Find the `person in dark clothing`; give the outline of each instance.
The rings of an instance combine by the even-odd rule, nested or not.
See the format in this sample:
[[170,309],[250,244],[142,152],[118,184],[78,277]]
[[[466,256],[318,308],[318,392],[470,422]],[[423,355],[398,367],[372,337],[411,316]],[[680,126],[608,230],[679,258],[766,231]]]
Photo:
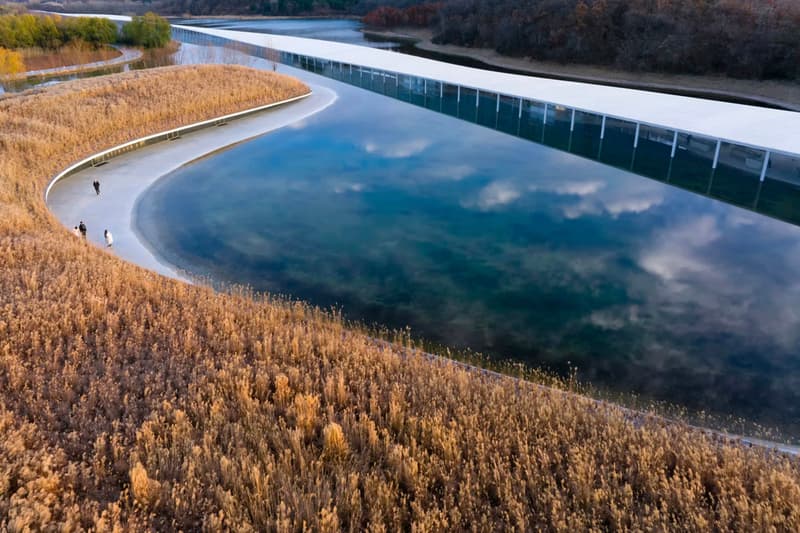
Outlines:
[[95,190],[97,195],[101,194],[100,193],[100,183],[98,180],[94,180],[93,183],[94,190]]
[[87,228],[83,221],[81,221],[78,227],[81,235],[85,240],[87,233]]

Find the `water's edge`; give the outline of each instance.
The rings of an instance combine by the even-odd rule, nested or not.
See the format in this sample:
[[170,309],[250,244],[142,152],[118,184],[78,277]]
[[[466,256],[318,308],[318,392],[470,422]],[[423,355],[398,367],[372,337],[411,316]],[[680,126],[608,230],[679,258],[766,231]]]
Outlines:
[[[188,157],[178,161],[175,168],[159,168],[158,172],[140,190],[133,200],[133,209],[120,211],[118,215],[129,217],[132,234],[149,255],[170,271],[161,273],[192,284],[192,279],[182,273],[180,269],[161,254],[153,244],[148,241],[138,229],[139,225],[138,214],[141,200],[147,192],[172,171],[199,159],[209,157],[221,151],[278,128],[266,127],[259,133],[242,136],[239,140],[232,141],[228,137],[237,126],[235,124],[225,130],[227,135],[220,135],[217,129],[211,136],[215,138],[215,142],[204,146],[202,153],[194,152]],[[746,446],[756,446],[800,456],[800,447],[774,442],[725,433],[707,428],[688,426],[725,442],[739,442]],[[118,155],[126,153],[128,149],[137,149],[145,146],[134,141],[121,146],[128,147],[125,152],[114,153],[121,148],[119,146],[90,157],[59,174],[52,182],[48,190],[59,180],[76,174],[81,170],[86,170],[86,167],[76,168],[86,163],[94,161],[109,154]],[[515,378],[437,355],[426,353],[422,354],[431,360],[456,365],[472,372],[477,372],[490,379]],[[635,421],[653,417],[653,415],[640,411],[633,410],[617,404],[612,405],[623,410],[627,417]],[[295,118],[295,122],[321,111],[334,103],[335,97],[314,111]],[[136,264],[149,268],[148,264],[142,264],[141,258],[121,257]],[[684,423],[663,417],[657,417],[668,423]],[[210,125],[219,124],[220,118],[207,121]],[[536,383],[519,380],[536,387],[545,387]],[[59,220],[67,227],[71,226],[60,216]],[[604,400],[592,400],[600,404],[610,404]],[[52,210],[56,207],[48,202],[48,207]],[[162,140],[167,140],[166,132],[158,135],[165,136]],[[372,339],[379,344],[385,343],[378,339]],[[578,394],[564,391],[563,394]],[[142,162],[137,156],[136,161]],[[194,127],[188,125],[186,129]]]

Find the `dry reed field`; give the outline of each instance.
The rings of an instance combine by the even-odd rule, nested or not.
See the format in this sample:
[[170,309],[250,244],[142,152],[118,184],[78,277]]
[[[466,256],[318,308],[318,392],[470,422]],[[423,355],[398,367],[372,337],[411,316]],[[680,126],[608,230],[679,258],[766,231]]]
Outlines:
[[26,70],[41,70],[110,60],[122,56],[121,52],[113,48],[92,49],[86,45],[72,44],[63,47],[56,51],[34,48],[21,50]]
[[633,421],[620,409],[571,394],[487,377],[372,341],[367,335],[347,328],[340,317],[299,304],[234,290],[224,294],[160,277],[86,244],[59,225],[43,203],[43,191],[51,177],[81,157],[133,138],[302,93],[308,88],[284,76],[232,66],[169,67],[72,82],[0,99],[0,530],[209,530],[256,531],[647,530],[800,531],[800,466],[796,459],[761,449],[720,442],[692,429],[645,418]]

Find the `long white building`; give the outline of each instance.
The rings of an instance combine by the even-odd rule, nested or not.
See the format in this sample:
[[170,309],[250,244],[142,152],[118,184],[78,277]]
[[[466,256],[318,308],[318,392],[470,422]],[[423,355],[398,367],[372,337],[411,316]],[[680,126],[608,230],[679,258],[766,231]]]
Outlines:
[[[437,82],[440,91],[446,86],[478,92],[481,96],[496,96],[498,113],[501,97],[518,99],[521,115],[524,101],[539,103],[572,113],[573,127],[576,113],[590,113],[602,120],[600,136],[604,135],[606,119],[623,120],[635,127],[634,147],[638,145],[640,127],[649,126],[668,131],[667,143],[672,142],[671,156],[675,156],[681,134],[687,147],[692,139],[705,138],[711,141],[711,148],[706,150],[713,169],[717,168],[721,150],[723,159],[733,152],[739,159],[738,165],[751,171],[763,181],[769,170],[776,166],[782,180],[800,184],[800,113],[704,99],[607,86],[487,71],[363,46],[280,35],[174,25],[177,35],[207,36],[209,44],[226,40],[273,50],[312,60],[334,64],[382,75],[406,76]],[[130,20],[122,16],[107,16],[116,21]],[[546,121],[548,111],[546,106],[544,112]]]

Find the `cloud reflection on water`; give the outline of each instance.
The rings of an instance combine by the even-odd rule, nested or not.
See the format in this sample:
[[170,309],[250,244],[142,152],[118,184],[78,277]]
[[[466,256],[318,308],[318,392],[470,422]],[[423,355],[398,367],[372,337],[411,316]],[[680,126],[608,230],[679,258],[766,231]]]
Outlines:
[[[178,171],[165,194],[152,198],[153,216],[172,231],[148,236],[190,266],[261,289],[283,292],[323,305],[341,304],[349,316],[399,327],[409,324],[424,337],[563,369],[568,359],[600,386],[643,392],[661,399],[793,425],[798,417],[800,354],[800,229],[615,169],[371,94],[344,87],[330,112],[310,118],[305,129],[280,131]],[[228,196],[214,194],[224,176]]]

